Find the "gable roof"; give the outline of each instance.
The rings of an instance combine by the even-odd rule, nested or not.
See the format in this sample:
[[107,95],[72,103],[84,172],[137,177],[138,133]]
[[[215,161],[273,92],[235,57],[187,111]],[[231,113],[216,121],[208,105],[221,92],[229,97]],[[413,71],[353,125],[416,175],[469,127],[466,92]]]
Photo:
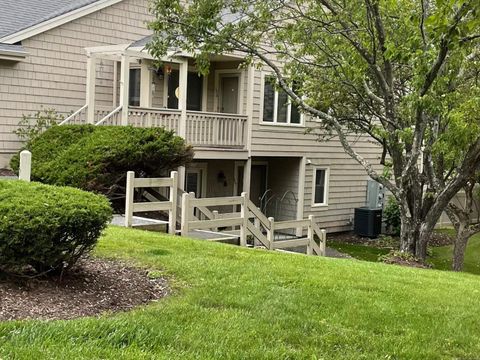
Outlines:
[[0,42],[9,43],[14,43],[70,21],[121,1],[123,0],[0,0]]
[[5,60],[21,61],[21,60],[25,58],[28,54],[25,50],[21,45],[15,45],[0,43],[0,59]]

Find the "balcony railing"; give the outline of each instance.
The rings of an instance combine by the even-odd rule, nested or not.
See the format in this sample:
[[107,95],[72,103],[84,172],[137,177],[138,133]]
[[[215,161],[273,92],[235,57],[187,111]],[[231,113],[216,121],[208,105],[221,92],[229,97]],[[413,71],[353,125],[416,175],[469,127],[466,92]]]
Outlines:
[[[247,130],[247,117],[244,115],[193,111],[187,111],[185,130],[185,137],[187,142],[195,146],[202,147],[236,148],[240,149],[245,148],[246,144]],[[180,134],[180,127],[182,115],[181,110],[152,108],[130,107],[128,113],[128,125],[136,127],[162,127]],[[120,126],[123,124],[122,119],[122,107],[120,106],[115,109],[99,108],[95,108],[95,125],[101,125]],[[88,107],[84,106],[65,120],[62,124],[85,124]]]
[[188,142],[194,145],[199,146],[230,147],[236,147],[240,148],[245,146],[246,142],[246,131],[247,117],[243,115],[216,113],[201,112],[195,111],[188,111],[186,125],[186,138]]

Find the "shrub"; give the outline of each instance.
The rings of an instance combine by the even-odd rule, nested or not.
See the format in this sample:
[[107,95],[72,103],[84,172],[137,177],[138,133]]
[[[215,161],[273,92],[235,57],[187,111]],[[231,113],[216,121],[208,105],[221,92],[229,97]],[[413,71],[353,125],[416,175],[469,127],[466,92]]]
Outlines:
[[396,236],[400,235],[401,227],[400,207],[399,206],[396,199],[392,196],[390,196],[385,207],[383,211],[383,219],[386,226],[387,232]]
[[[134,171],[138,174],[151,177],[167,175],[170,170],[186,164],[192,160],[193,154],[192,148],[186,144],[184,140],[173,133],[162,128],[141,128],[113,126],[72,125],[52,127],[37,138],[27,144],[26,148],[33,153],[32,172],[32,179],[38,181],[49,184],[65,186],[71,186],[90,191],[100,192],[112,198],[124,193],[126,171]],[[18,156],[10,162],[13,169],[18,169]]]
[[18,124],[19,128],[13,132],[21,139],[25,141],[30,141],[34,139],[50,127],[54,126],[58,123],[64,119],[64,116],[60,115],[53,109],[43,109],[36,112],[35,114],[25,115],[22,116],[22,120]]
[[58,187],[36,183],[30,183],[18,181],[0,181],[0,270],[19,273],[29,267],[33,267],[38,273],[60,271],[72,266],[80,256],[90,251],[95,245],[102,231],[111,220],[112,212],[109,202],[104,196],[98,195],[67,187]]

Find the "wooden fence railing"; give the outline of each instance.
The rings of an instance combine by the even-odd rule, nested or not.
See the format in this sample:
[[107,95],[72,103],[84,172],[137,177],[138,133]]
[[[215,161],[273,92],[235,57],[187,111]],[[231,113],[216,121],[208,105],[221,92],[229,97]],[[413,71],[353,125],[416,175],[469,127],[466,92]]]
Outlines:
[[[135,173],[130,170],[127,174],[126,196],[125,217],[125,227],[132,227],[133,213],[138,212],[169,211],[169,234],[176,234],[177,203],[178,173],[175,171],[172,172],[170,178],[135,178]],[[169,187],[169,201],[140,202],[134,202],[135,193],[135,189],[140,188],[161,188],[164,187]]]
[[[248,221],[247,212],[247,198],[245,192],[240,196],[209,198],[195,198],[193,193],[184,193],[182,197],[181,234],[186,237],[191,230],[203,230],[207,229],[214,230],[223,227],[240,227],[240,246],[247,246],[247,225]],[[214,218],[214,213],[207,208],[212,207],[227,206],[240,206],[240,216],[236,217],[220,217]],[[205,215],[205,219],[201,220],[193,214],[196,208]]]
[[[314,254],[325,257],[326,239],[326,232],[318,227],[312,215],[307,219],[283,221],[275,221],[273,217],[268,218],[250,201],[245,192],[240,196],[196,199],[194,193],[184,193],[182,197],[181,234],[187,236],[192,230],[209,230],[216,231],[220,228],[240,228],[239,237],[241,246],[247,246],[247,235],[253,236],[255,245],[259,244],[270,250],[276,250],[306,246],[308,256]],[[301,229],[302,234],[306,232],[305,236],[282,240],[277,240],[275,234],[290,229]],[[240,212],[220,214],[217,210],[210,210],[209,207],[220,207],[222,206],[240,206]],[[315,240],[316,235],[320,241],[318,245]],[[194,213],[198,210],[197,217]]]

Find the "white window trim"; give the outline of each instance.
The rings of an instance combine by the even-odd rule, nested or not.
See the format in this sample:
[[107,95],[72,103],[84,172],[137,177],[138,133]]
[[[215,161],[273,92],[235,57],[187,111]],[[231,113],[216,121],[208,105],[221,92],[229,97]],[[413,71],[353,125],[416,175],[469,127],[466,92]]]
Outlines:
[[[325,166],[315,166],[317,167],[313,167],[313,171],[312,192],[312,207],[326,207],[328,206],[329,198],[329,186],[330,168]],[[324,202],[322,203],[315,203],[316,179],[318,169],[319,170],[324,170],[325,172],[325,176],[324,197]]]
[[287,122],[285,123],[281,123],[277,122],[278,110],[278,96],[279,94],[277,90],[275,90],[274,99],[274,104],[273,121],[264,121],[263,117],[264,107],[264,97],[265,81],[268,76],[273,76],[272,72],[262,72],[261,81],[261,92],[260,96],[261,102],[260,110],[259,114],[260,118],[260,124],[263,125],[273,126],[298,127],[305,127],[305,118],[304,114],[300,112],[300,123],[290,123],[291,117],[291,107],[292,105],[290,97],[288,97]]

